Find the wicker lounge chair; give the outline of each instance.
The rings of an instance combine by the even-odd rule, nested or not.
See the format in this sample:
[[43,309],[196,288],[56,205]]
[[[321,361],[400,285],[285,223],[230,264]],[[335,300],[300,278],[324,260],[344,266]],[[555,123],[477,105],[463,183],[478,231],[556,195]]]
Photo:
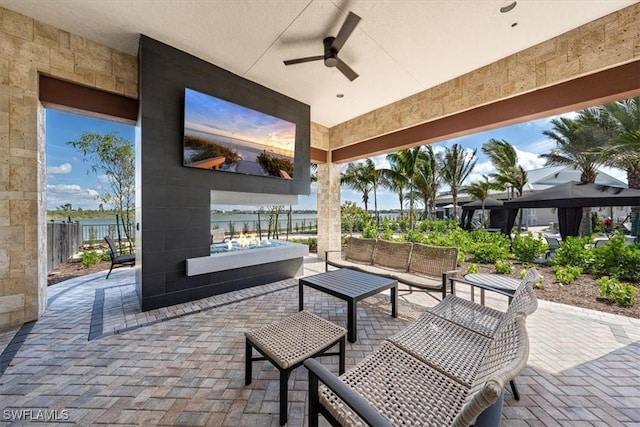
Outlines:
[[531,268],[514,294],[509,307],[504,313],[449,294],[441,303],[425,312],[419,319],[403,331],[387,340],[369,356],[338,379],[315,361],[304,362],[309,370],[310,403],[309,426],[317,426],[318,414],[322,413],[330,422],[342,425],[372,425],[468,426],[476,422],[499,425],[504,386],[510,381],[515,394],[516,390],[512,381],[525,366],[528,356],[528,342],[524,318],[538,307],[532,285],[540,278],[535,270]]

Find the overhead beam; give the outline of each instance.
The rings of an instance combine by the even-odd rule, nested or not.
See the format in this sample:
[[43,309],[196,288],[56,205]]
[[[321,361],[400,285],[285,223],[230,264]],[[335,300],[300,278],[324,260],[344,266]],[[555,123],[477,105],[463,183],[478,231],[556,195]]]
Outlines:
[[67,111],[121,122],[135,125],[138,117],[138,100],[102,90],[81,85],[45,75],[39,74],[39,100],[46,108],[55,108]]
[[398,131],[332,150],[331,157],[333,162],[342,163],[452,138],[577,110],[640,95],[640,59],[626,64],[565,82],[475,108]]

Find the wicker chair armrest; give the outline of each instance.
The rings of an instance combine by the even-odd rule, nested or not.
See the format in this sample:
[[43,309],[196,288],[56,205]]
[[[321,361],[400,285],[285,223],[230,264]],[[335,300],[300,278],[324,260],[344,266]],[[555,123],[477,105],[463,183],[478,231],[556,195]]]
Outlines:
[[475,282],[470,282],[466,280],[461,278],[452,277],[450,278],[452,293],[455,293],[454,288],[455,290],[455,283],[460,283],[464,284],[477,288],[482,289],[496,293],[502,295],[509,297],[513,297],[513,292],[507,291],[490,286]]
[[[313,382],[317,387],[317,379],[324,384],[348,406],[360,416],[369,426],[380,427],[392,427],[392,424],[370,406],[368,402],[331,372],[314,359],[308,359],[303,363],[309,372],[310,378],[310,388]],[[310,405],[319,404],[319,402],[310,402]],[[317,392],[309,394],[317,396]]]

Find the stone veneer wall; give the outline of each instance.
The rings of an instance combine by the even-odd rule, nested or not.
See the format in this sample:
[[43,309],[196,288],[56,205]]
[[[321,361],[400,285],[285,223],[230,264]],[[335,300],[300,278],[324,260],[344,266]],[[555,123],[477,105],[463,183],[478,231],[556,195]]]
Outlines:
[[0,150],[2,154],[0,158],[0,328],[21,324],[38,318],[46,306],[46,203],[45,120],[44,109],[38,100],[38,74],[42,73],[85,85],[137,98],[137,64],[135,58],[0,7]]
[[640,2],[525,50],[446,82],[338,125],[330,129],[331,150],[377,136],[430,121],[459,112],[573,79],[640,58]]

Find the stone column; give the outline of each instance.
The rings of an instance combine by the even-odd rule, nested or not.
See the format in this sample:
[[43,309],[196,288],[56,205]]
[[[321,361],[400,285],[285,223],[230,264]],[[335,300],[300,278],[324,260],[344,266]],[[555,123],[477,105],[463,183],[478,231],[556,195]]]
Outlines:
[[340,197],[340,165],[328,162],[328,163],[318,165],[318,199],[317,203],[318,215],[318,258],[325,259],[327,250],[341,250],[341,215],[340,208],[341,204]]

